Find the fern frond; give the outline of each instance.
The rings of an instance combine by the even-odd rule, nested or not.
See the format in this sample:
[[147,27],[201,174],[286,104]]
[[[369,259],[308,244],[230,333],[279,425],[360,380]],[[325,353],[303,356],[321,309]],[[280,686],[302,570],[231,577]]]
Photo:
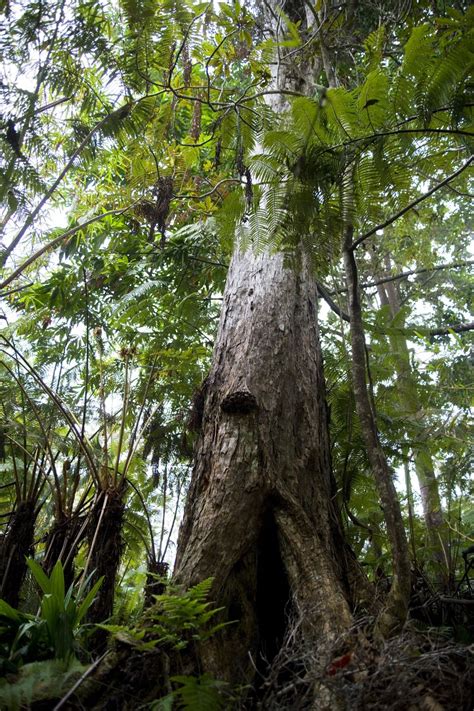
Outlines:
[[329,89],[326,94],[327,104],[325,108],[325,112],[328,118],[329,125],[339,132],[342,138],[352,138],[357,133],[358,123],[358,118],[357,105],[354,99],[354,94],[341,87],[336,89]]

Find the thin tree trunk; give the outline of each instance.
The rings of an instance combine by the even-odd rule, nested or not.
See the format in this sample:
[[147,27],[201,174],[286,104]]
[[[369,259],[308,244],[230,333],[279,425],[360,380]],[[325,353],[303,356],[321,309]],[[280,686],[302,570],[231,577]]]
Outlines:
[[[448,586],[449,573],[447,535],[438,484],[431,455],[425,448],[413,446],[413,452],[416,474],[419,481],[423,513],[433,557],[436,564],[435,575],[441,587]],[[389,337],[393,353],[396,354],[395,365],[400,398],[404,408],[410,415],[419,417],[423,410],[417,390],[417,385],[413,375],[407,341],[405,336],[401,333]],[[390,282],[384,285],[379,284],[377,288],[382,305],[388,305],[393,319],[400,313],[400,301],[397,286]],[[387,255],[385,267],[390,272],[390,260]],[[399,324],[402,329],[404,324]]]
[[[375,415],[369,395],[367,379],[366,343],[360,304],[360,291],[356,260],[352,249],[353,231],[350,214],[350,205],[353,201],[352,173],[347,169],[342,181],[342,206],[344,222],[343,247],[343,256],[348,299],[352,354],[352,367],[355,402],[369,461],[383,509],[392,556],[393,574],[392,584],[385,605],[377,620],[377,629],[382,636],[387,636],[399,630],[406,620],[411,588],[411,576],[408,546],[399,503],[390,468],[379,440]],[[338,83],[324,39],[321,39],[322,60],[329,86],[335,88]]]
[[343,254],[348,298],[352,352],[353,385],[357,412],[360,420],[362,434],[384,514],[392,555],[393,574],[392,583],[384,609],[378,618],[378,630],[383,636],[387,636],[399,630],[406,620],[411,586],[411,574],[407,540],[396,490],[393,481],[393,474],[389,466],[379,440],[375,416],[367,387],[367,376],[366,347],[360,303],[360,294],[356,261],[351,247],[353,239],[353,228],[349,226],[345,229]]

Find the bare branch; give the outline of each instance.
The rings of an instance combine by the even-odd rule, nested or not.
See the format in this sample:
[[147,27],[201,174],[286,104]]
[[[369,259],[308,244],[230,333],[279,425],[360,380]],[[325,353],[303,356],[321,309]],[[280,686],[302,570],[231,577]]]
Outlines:
[[216,184],[212,189],[205,193],[198,195],[194,195],[190,193],[181,194],[173,195],[173,199],[183,199],[188,198],[198,200],[205,198],[211,195],[219,189],[219,187],[226,183],[235,183],[240,184],[242,180],[233,178],[226,178],[228,179],[223,179]]
[[[432,267],[428,267],[416,269],[408,270],[395,275],[391,275],[383,277],[375,281],[367,282],[362,282],[360,285],[361,288],[374,288],[382,284],[405,279],[411,276],[428,273],[434,273],[438,271],[452,269],[458,269],[474,265],[474,260],[466,260],[461,262],[443,264]],[[348,290],[344,287],[337,290],[328,292],[328,296],[333,296],[336,294],[343,293]]]
[[319,295],[323,298],[331,309],[341,318],[346,322],[350,322],[350,318],[348,314],[341,309],[331,297],[329,293],[325,287],[319,282],[317,282],[317,291]]
[[45,105],[40,107],[35,111],[35,115],[39,115],[39,114],[49,110],[50,109],[62,104],[71,100],[75,97],[71,96],[67,96],[69,97],[64,97],[51,102]]
[[460,323],[449,326],[442,328],[436,329],[432,329],[428,332],[430,336],[448,335],[451,333],[461,333],[470,331],[474,329],[474,321],[469,323]]

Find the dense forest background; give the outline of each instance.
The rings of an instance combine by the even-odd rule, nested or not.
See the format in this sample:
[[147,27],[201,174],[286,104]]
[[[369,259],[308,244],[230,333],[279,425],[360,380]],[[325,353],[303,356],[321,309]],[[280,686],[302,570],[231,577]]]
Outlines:
[[119,0],[115,2],[2,0],[0,104],[1,199],[0,292],[0,706],[7,708],[200,709],[471,709],[474,699],[474,512],[469,408],[472,400],[472,286],[473,8],[463,2],[267,1],[207,3],[175,0]]

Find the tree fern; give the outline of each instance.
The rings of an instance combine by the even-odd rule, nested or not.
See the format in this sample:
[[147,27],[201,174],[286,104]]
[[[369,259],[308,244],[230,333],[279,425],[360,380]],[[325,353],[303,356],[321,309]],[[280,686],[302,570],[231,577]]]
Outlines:
[[316,100],[304,97],[298,97],[291,101],[292,123],[294,129],[300,137],[301,147],[308,146],[309,149],[312,145],[323,146],[331,145],[331,135],[326,126],[324,119],[323,113],[319,104]]
[[449,46],[447,50],[433,66],[424,91],[423,107],[425,116],[431,116],[431,112],[438,107],[447,106],[458,89],[458,85],[465,79],[471,76],[474,63],[474,34],[472,30],[469,36],[463,36],[454,46]]
[[417,81],[424,75],[432,59],[432,50],[433,46],[431,26],[426,23],[413,28],[410,36],[404,47],[404,53],[401,74],[406,77],[410,77]]

